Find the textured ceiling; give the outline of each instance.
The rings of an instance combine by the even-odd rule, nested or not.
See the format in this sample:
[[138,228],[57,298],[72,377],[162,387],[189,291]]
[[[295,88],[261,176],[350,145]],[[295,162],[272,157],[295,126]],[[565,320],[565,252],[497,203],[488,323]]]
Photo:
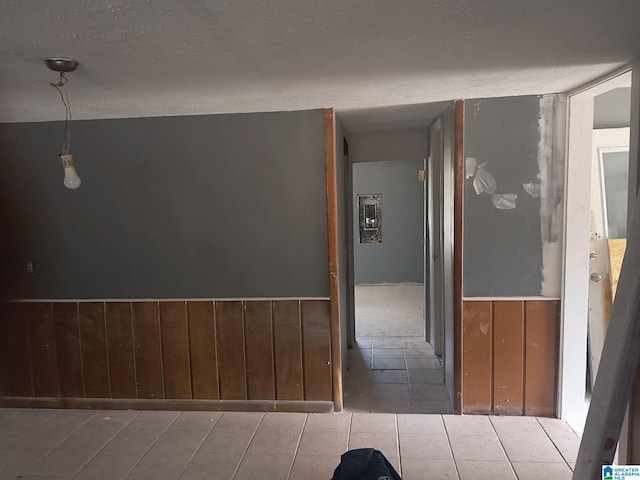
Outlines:
[[75,118],[103,118],[307,109],[333,106],[348,116],[350,111],[476,97],[501,96],[565,91],[640,56],[640,2],[636,0],[421,0],[217,0],[0,0],[0,121],[34,121],[60,119],[63,110],[55,91],[47,84],[56,78],[43,64],[43,57],[67,55],[80,61],[79,69],[70,75],[69,92]]

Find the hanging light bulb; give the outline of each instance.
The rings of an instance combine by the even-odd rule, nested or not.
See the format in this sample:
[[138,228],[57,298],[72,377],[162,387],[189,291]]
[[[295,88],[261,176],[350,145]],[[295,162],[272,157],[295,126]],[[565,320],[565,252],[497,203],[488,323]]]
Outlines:
[[70,103],[66,92],[65,85],[68,80],[65,75],[65,73],[74,71],[78,65],[77,61],[65,58],[52,58],[44,60],[48,68],[59,73],[58,81],[54,83],[49,84],[56,89],[60,95],[63,104],[65,108],[65,118],[64,131],[61,152],[59,156],[62,162],[64,170],[64,184],[67,189],[77,189],[81,184],[81,180],[76,171],[74,166],[73,157],[69,152],[70,148],[70,122],[72,118]]
[[73,156],[70,154],[60,154],[60,158],[62,162],[64,169],[64,185],[69,189],[74,189],[78,188],[81,184],[81,180],[76,171],[74,165],[73,160]]

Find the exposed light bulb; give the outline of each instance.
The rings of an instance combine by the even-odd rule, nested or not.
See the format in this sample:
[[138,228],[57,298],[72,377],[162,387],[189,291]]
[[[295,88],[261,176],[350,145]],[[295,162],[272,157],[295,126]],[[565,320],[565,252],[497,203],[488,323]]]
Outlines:
[[62,162],[64,169],[64,184],[66,188],[70,189],[74,189],[78,188],[81,184],[81,180],[76,171],[74,167],[73,158],[71,154],[60,154],[60,158]]

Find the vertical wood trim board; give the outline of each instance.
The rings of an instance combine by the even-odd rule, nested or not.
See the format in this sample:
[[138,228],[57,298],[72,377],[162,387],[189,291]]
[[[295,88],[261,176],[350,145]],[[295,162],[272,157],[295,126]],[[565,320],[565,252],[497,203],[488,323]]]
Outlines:
[[555,416],[559,352],[560,318],[557,300],[515,301],[504,300],[494,301],[483,301],[465,300],[463,308],[463,400],[462,409],[464,413],[511,415]]
[[[336,151],[336,130],[335,111],[330,108],[324,111],[326,182],[327,196],[327,219],[329,266],[330,305],[330,354],[329,363],[332,380],[332,395],[335,411],[341,411],[343,402],[342,391],[341,329],[340,315],[347,312],[340,312],[340,297],[339,258],[338,247],[339,243],[338,224],[338,203],[337,180]],[[325,392],[314,392],[311,396],[319,395],[323,396]]]
[[465,379],[463,369],[463,299],[462,283],[463,277],[463,209],[464,199],[463,195],[464,189],[464,100],[455,100],[454,105],[454,130],[453,134],[454,140],[454,218],[453,222],[454,226],[453,277],[453,323],[454,345],[454,394],[453,405],[455,413],[463,413],[463,391]]
[[327,300],[248,300],[244,301],[62,302],[0,303],[0,397],[32,397],[140,400],[238,400],[246,403],[283,400],[332,401],[333,391],[331,303]]

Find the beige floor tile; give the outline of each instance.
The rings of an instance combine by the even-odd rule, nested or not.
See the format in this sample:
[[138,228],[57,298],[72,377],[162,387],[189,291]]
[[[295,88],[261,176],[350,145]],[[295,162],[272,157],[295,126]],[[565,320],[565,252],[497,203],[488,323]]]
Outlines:
[[571,480],[572,475],[572,471],[566,463],[547,463],[525,462],[513,462],[512,464],[519,480],[546,480],[551,479],[556,480]]
[[443,384],[443,380],[444,378],[442,369],[424,369],[418,368],[416,369],[412,368],[408,370],[410,384],[422,383],[433,384]]
[[63,449],[54,449],[48,454],[30,468],[27,473],[33,475],[48,475],[66,477],[70,477],[75,473],[97,453],[95,451]]
[[17,476],[25,474],[28,470],[48,453],[49,453],[49,449],[28,449],[24,448],[18,449],[2,448],[0,451],[0,475]]
[[456,461],[456,465],[458,470],[460,480],[515,480],[517,478],[513,472],[511,465],[507,462],[495,461],[488,461],[475,460],[471,461]]
[[308,455],[339,456],[347,450],[348,442],[348,432],[327,432],[309,431],[305,430],[300,441],[297,453],[299,455]]
[[133,468],[141,459],[145,453],[137,450],[121,451],[103,451],[98,452],[86,465],[85,464],[74,478],[78,480],[92,480],[96,479],[103,480],[119,480],[124,479]]
[[435,384],[410,384],[410,394],[412,400],[448,401],[449,403],[449,395],[445,385]]
[[400,457],[403,459],[428,459],[451,460],[453,459],[451,450],[448,439],[446,435],[406,434],[400,434],[399,438],[400,444]]
[[417,358],[436,358],[433,348],[409,348],[405,347],[404,352],[406,359]]
[[565,421],[553,418],[543,417],[537,417],[538,421],[547,433],[551,438],[558,437],[567,438],[574,437],[579,437],[576,433]]
[[291,476],[289,480],[329,480],[332,476],[335,469],[340,462],[340,458],[333,455],[326,456],[316,455],[302,455],[298,454],[295,459]]
[[155,428],[161,430],[163,430],[169,426],[178,416],[181,412],[169,411],[141,411],[128,425],[135,428]]
[[306,432],[318,431],[327,432],[349,432],[351,423],[351,413],[340,413],[338,414],[309,414],[304,430]]
[[260,429],[271,428],[280,429],[288,429],[301,430],[306,422],[307,414],[301,413],[267,413],[260,425]]
[[255,430],[262,421],[264,417],[264,413],[252,412],[224,412],[221,417],[215,425],[213,429],[231,427],[238,427],[247,428]]
[[[559,463],[564,462],[564,460],[551,440],[547,437],[542,437],[532,436],[528,437],[514,436],[502,436],[500,439],[510,461],[515,462],[554,462]],[[524,437],[527,441],[522,441]]]
[[403,348],[403,337],[373,337],[372,340],[372,345],[374,349],[379,348]]
[[397,384],[409,384],[409,379],[407,370],[370,370],[370,378],[372,383]]
[[373,448],[382,452],[387,458],[398,457],[398,446],[396,437],[388,434],[380,433],[352,433],[349,440],[348,450],[351,450],[361,448]]
[[249,446],[247,453],[252,455],[273,454],[287,454],[294,455],[300,439],[301,433],[300,429],[278,429],[273,427],[269,428],[264,428],[261,426],[256,433]]
[[222,416],[222,412],[181,412],[174,422],[170,425],[169,429],[178,429],[185,428],[194,430],[197,429],[210,430],[219,420]]
[[370,411],[377,413],[397,413],[408,414],[412,412],[412,405],[410,400],[401,400],[385,398],[375,398],[375,397],[371,399],[371,404]]
[[396,417],[392,414],[359,414],[353,413],[352,420],[351,433],[390,433],[394,435],[396,434]]
[[499,437],[506,436],[536,436],[547,437],[546,433],[535,417],[517,416],[493,416],[489,418],[495,430]]
[[156,451],[150,450],[133,469],[125,479],[130,480],[177,480],[189,461],[193,457],[193,452],[169,451]]
[[453,411],[451,403],[448,401],[426,400],[411,400],[412,408],[412,413],[417,414],[449,414]]
[[347,358],[354,358],[371,357],[372,353],[372,349],[370,348],[361,348],[360,349],[358,345],[355,345],[354,347],[347,350]]
[[560,437],[552,438],[552,441],[560,452],[566,462],[575,462],[578,452],[580,444],[580,439],[574,436],[573,438],[564,438]]
[[95,416],[96,412],[92,411],[72,410],[62,411],[43,422],[36,428],[30,428],[25,425],[25,430],[29,432],[16,440],[12,445],[18,448],[22,447],[31,448],[54,448],[59,445],[70,435]]
[[436,358],[412,358],[410,357],[406,359],[407,368],[412,369],[438,369],[442,368],[440,360]]
[[377,358],[374,356],[373,358],[372,369],[384,370],[388,369],[393,370],[406,370],[406,364],[404,358]]
[[132,420],[136,415],[116,415],[110,416],[98,415],[75,431],[60,444],[59,448],[72,449],[82,449],[99,450]]
[[182,451],[195,452],[204,440],[208,433],[208,430],[205,430],[200,427],[186,429],[188,428],[171,429],[164,432],[157,440],[152,448],[156,450],[163,449],[170,451]]
[[444,424],[448,434],[451,435],[484,435],[495,436],[495,433],[491,423],[488,417],[479,415],[468,415],[464,416],[460,415],[443,415]]
[[508,461],[496,436],[483,436],[477,435],[473,436],[467,435],[449,435],[449,438],[456,463],[460,460],[476,460],[499,461]]
[[364,349],[365,348],[371,349],[372,347],[372,342],[371,338],[365,337],[358,337],[355,342],[354,348]]
[[404,358],[404,352],[402,348],[374,348],[372,354],[374,358],[400,358],[400,359]]
[[376,383],[371,388],[371,394],[373,398],[381,399],[410,400],[409,384],[398,384]]
[[243,454],[248,447],[255,433],[256,427],[230,426],[225,427],[215,426],[203,442],[200,448],[200,451],[212,453],[237,454]]
[[419,434],[440,435],[444,435],[446,434],[443,421],[441,415],[397,415],[398,428],[399,434]]
[[286,479],[290,471],[293,460],[293,455],[246,455],[241,463],[234,480],[254,480],[263,478],[266,479]]
[[162,433],[158,427],[134,428],[129,425],[123,429],[117,434],[104,446],[104,450],[109,451],[123,451],[134,450],[143,452],[147,450],[152,446]]
[[421,349],[428,349],[433,351],[433,347],[428,343],[421,337],[408,337],[403,339],[403,345],[405,349],[412,349],[416,348]]
[[402,458],[402,479],[405,480],[457,480],[458,477],[455,465],[452,459],[448,460],[418,459],[408,459]]
[[347,412],[358,413],[369,413],[371,410],[371,403],[369,397],[349,397],[345,395],[345,402],[344,407]]
[[189,463],[180,477],[180,480],[214,480],[231,480],[242,458],[242,455],[236,454],[198,453],[197,453]]

